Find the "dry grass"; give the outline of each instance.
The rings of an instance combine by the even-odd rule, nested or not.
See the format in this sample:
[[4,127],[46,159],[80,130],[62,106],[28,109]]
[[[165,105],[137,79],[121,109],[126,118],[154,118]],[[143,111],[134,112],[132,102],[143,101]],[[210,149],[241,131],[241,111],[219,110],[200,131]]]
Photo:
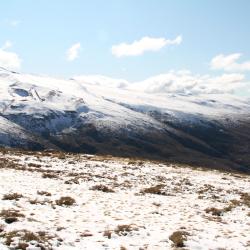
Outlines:
[[61,206],[71,206],[75,204],[76,202],[74,198],[67,196],[63,197],[59,198],[61,199],[56,200],[56,205]]
[[116,192],[112,189],[104,185],[100,184],[101,185],[96,185],[90,188],[90,190],[96,190],[109,193],[113,193]]
[[12,209],[8,209],[7,211],[7,209],[3,209],[0,213],[0,217],[6,218],[7,217],[26,217],[18,210]]
[[31,232],[27,230],[16,230],[1,234],[1,237],[5,239],[5,243],[7,246],[11,246],[12,243],[18,239],[17,245],[13,248],[12,246],[11,249],[17,249],[26,250],[27,247],[29,242],[33,241],[37,242],[36,247],[37,248],[43,250],[52,250],[52,248],[49,242],[53,237],[44,232],[36,232],[38,233]]
[[29,203],[33,205],[39,204],[40,205],[48,205],[48,204],[53,206],[53,201],[52,201],[47,198],[43,199],[45,200],[33,199],[29,199]]
[[21,198],[23,198],[23,195],[18,193],[8,193],[10,194],[5,194],[2,199],[3,200],[16,200],[17,201]]
[[171,235],[170,235],[169,239],[174,243],[172,244],[176,247],[180,247],[179,248],[185,247],[185,242],[187,239],[187,235],[188,237],[189,233],[185,231],[176,231]]
[[20,213],[20,211],[19,210],[11,209],[5,210],[7,209],[3,209],[0,213],[0,217],[4,219],[4,221],[8,224],[14,223],[14,222],[18,221],[18,218],[22,218],[25,217],[24,214]]
[[167,192],[163,191],[163,188],[166,186],[162,184],[158,184],[158,185],[152,187],[146,188],[142,190],[141,189],[141,193],[146,194],[153,194],[162,195],[166,195],[166,193]]
[[230,199],[230,203],[226,206],[225,207],[220,209],[213,207],[212,207],[205,209],[205,212],[208,213],[212,214],[214,216],[222,216],[224,213],[232,211],[232,210],[238,206],[244,205],[249,206],[250,204],[250,199],[249,201],[250,196],[248,194],[244,193],[242,194],[241,195],[241,200],[235,200],[237,199],[231,200]]
[[46,196],[51,196],[51,193],[46,191],[37,191],[38,196],[39,195]]
[[53,179],[54,178],[58,178],[58,176],[56,174],[52,173],[50,173],[46,172],[42,174],[42,178],[48,178]]
[[107,239],[111,239],[112,234],[112,230],[106,230],[103,232],[103,236],[109,238]]
[[204,194],[208,192],[211,192],[215,190],[215,187],[209,184],[206,184],[196,192],[199,194]]
[[39,164],[32,163],[28,163],[28,167],[39,168],[43,167]]
[[214,207],[209,207],[211,208],[206,208],[205,211],[207,213],[209,213],[213,215],[214,216],[221,216],[223,213],[223,209],[219,209]]
[[80,178],[76,177],[65,181],[64,183],[67,184],[79,184],[80,182],[79,183],[79,179]]
[[29,245],[29,244],[23,242],[19,242],[17,246],[17,249],[22,250],[26,250]]
[[111,239],[112,235],[112,233],[114,233],[120,236],[126,236],[133,231],[137,231],[139,230],[137,226],[133,224],[122,224],[124,225],[119,225],[113,230],[108,230],[108,229],[103,232],[103,236],[109,238],[107,239]]
[[119,225],[114,229],[114,233],[118,234],[116,235],[121,235],[125,236],[129,234],[130,232],[134,231],[138,231],[138,227],[136,225],[132,224],[125,224],[123,225]]
[[248,207],[250,207],[250,194],[248,193],[241,193],[241,200],[242,204]]

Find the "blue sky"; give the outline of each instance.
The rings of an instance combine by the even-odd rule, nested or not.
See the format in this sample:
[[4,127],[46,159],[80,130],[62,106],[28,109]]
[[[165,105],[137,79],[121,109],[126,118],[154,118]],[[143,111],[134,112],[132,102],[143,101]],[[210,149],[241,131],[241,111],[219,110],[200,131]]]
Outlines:
[[[122,78],[132,81],[140,81],[152,76],[166,73],[172,70],[188,70],[195,74],[218,76],[222,74],[241,74],[248,80],[250,69],[250,52],[249,48],[250,42],[249,16],[250,0],[206,0],[202,1],[192,0],[185,1],[181,0],[93,0],[89,1],[81,0],[10,0],[0,2],[0,51],[10,52],[18,56],[19,61],[18,70],[24,72],[44,74],[63,77],[91,74],[105,75],[115,78]],[[222,53],[225,57],[219,58],[211,67],[211,60]],[[123,56],[119,56],[111,49],[116,46]],[[156,39],[146,42],[145,37]],[[179,35],[182,41],[175,42]],[[73,46],[70,57],[69,50]],[[124,43],[125,47],[119,46]],[[4,56],[8,56],[5,52]]]

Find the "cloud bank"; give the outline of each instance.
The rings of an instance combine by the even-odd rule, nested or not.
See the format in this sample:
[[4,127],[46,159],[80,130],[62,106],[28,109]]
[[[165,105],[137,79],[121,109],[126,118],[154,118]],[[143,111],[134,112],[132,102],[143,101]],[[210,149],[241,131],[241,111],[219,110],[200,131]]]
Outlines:
[[192,94],[196,95],[203,94],[232,94],[239,90],[244,88],[246,91],[250,91],[250,83],[246,81],[245,76],[242,74],[236,73],[224,74],[217,76],[192,74],[191,72],[186,70],[180,71],[170,71],[166,73],[151,77],[147,79],[140,82],[129,82],[125,80],[121,79],[114,79],[109,77],[96,75],[89,75],[77,76],[73,78],[75,80],[83,84],[94,85],[105,87],[114,87],[120,89],[124,89],[152,94],[176,94],[187,95]]
[[148,51],[157,51],[168,45],[179,45],[182,41],[182,36],[177,36],[176,38],[172,40],[163,38],[144,37],[137,41],[137,40],[130,44],[124,43],[112,46],[111,50],[113,55],[117,57],[134,56],[136,56],[141,55]]
[[0,67],[3,67],[7,69],[14,70],[19,70],[21,66],[21,60],[19,56],[15,53],[13,52],[5,51],[10,48],[11,48],[12,44],[10,41],[6,41],[4,45],[0,48]]
[[169,93],[180,94],[216,94],[233,93],[237,90],[246,86],[245,76],[242,74],[224,74],[219,76],[201,75],[195,75],[188,71],[170,71],[170,72],[149,78],[143,81],[131,84],[129,88],[148,93],[155,94]]

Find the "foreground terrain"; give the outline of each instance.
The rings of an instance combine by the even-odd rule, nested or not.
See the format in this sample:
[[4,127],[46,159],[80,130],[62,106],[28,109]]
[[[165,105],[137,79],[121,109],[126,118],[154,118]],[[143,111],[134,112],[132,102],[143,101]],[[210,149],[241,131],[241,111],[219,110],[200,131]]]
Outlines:
[[31,250],[48,249],[121,249],[172,249],[176,248],[187,249],[250,249],[250,238],[250,177],[246,175],[207,170],[180,165],[167,164],[155,162],[77,154],[68,154],[53,152],[43,152],[39,153],[11,151],[3,151],[0,154],[0,249],[27,249]]

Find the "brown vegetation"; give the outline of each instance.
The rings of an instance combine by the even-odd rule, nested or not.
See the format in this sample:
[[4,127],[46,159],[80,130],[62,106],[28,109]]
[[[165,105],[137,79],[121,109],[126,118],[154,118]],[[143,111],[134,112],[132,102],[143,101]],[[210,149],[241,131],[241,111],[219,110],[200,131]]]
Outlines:
[[13,249],[17,249],[26,250],[27,247],[29,242],[33,241],[37,242],[36,247],[42,250],[51,250],[52,248],[49,242],[53,237],[49,235],[45,232],[36,232],[38,233],[31,232],[27,230],[15,230],[10,232],[2,233],[0,236],[5,239],[5,244],[8,246],[10,246],[14,240],[18,239],[18,243],[16,247]]
[[138,227],[136,225],[132,224],[125,224],[123,225],[118,225],[114,230],[114,231],[116,234],[125,236],[129,234],[129,232],[136,231],[138,231]]
[[71,206],[75,204],[76,202],[74,198],[67,196],[63,197],[59,198],[61,199],[56,200],[56,205],[61,206]]
[[8,193],[10,194],[5,194],[2,199],[3,200],[16,200],[17,201],[21,198],[23,198],[23,195],[18,193]]
[[96,185],[90,188],[90,190],[96,190],[109,193],[113,193],[116,192],[112,189],[104,185],[100,184],[101,185]]
[[173,243],[174,246],[177,247],[181,247],[179,248],[185,247],[185,243],[183,243],[187,240],[187,236],[190,234],[188,232],[184,231],[175,231],[175,232],[171,234],[169,238]]
[[141,193],[146,194],[153,194],[162,195],[166,195],[166,192],[162,190],[165,186],[166,185],[160,184],[157,185],[152,187],[146,188],[142,190],[141,189]]

